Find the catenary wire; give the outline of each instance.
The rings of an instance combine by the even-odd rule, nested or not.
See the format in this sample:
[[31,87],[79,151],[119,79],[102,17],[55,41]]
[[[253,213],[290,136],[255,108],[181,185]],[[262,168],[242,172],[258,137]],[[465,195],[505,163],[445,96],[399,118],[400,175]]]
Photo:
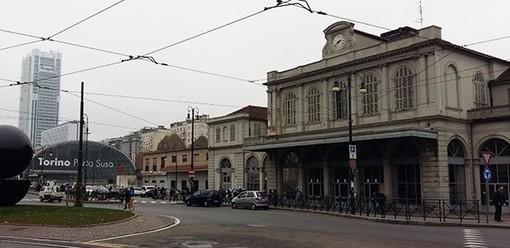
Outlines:
[[28,45],[44,41],[42,40],[36,40],[34,41],[26,42],[18,44],[5,47],[0,48],[0,51],[2,51],[10,49],[19,47]]
[[242,21],[248,19],[252,17],[260,14],[266,11],[268,9],[263,9],[265,10],[258,11],[249,15],[243,17],[219,26],[213,28],[197,34],[183,39],[173,43],[164,46],[144,54],[145,56],[153,54],[164,50],[169,48],[183,43],[197,38],[207,34],[226,27]]
[[48,37],[48,39],[50,39],[72,28],[94,17],[104,12],[125,1],[126,0],[120,0],[120,1],[113,3],[115,4],[110,5],[107,7],[77,22],[59,31]]
[[[141,121],[143,121],[154,125],[159,126],[159,124],[145,119],[128,113],[126,112],[104,104],[98,102],[84,97],[85,100],[87,101],[103,107],[111,110],[125,115]],[[70,92],[66,91],[65,92],[73,96],[80,98],[80,96]]]

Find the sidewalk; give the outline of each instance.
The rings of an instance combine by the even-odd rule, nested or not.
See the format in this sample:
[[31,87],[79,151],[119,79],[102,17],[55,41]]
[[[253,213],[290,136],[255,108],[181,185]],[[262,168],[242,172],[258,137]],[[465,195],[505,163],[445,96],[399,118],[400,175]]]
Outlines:
[[426,225],[431,226],[458,226],[471,227],[494,228],[510,229],[510,214],[505,214],[501,217],[505,222],[495,222],[493,219],[493,212],[489,217],[489,223],[486,223],[486,218],[485,214],[480,214],[480,224],[475,220],[465,219],[461,222],[457,219],[446,219],[446,222],[440,222],[439,218],[435,218],[429,217],[425,220],[421,217],[412,217],[411,220],[406,220],[405,216],[396,216],[396,218],[392,215],[384,218],[378,217],[368,216],[365,214],[360,215],[359,212],[355,215],[343,213],[322,211],[318,210],[314,210],[289,208],[284,208],[280,207],[278,208],[271,208],[277,210],[281,210],[303,212],[329,215],[349,218],[366,220],[370,221],[387,223],[398,224]]
[[70,241],[78,241],[83,242],[92,240],[108,238],[116,236],[150,231],[165,227],[174,224],[174,219],[161,216],[151,215],[145,215],[143,214],[129,220],[112,224],[93,226],[89,227],[71,228],[35,226],[15,225],[6,225],[0,224],[0,236],[12,236],[29,238],[50,239]]

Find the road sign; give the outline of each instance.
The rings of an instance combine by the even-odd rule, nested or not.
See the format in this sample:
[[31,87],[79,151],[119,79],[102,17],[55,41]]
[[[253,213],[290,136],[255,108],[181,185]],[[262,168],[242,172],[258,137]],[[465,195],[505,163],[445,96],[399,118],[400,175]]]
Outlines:
[[492,157],[492,154],[490,152],[486,151],[482,151],[482,155],[486,166],[487,165],[489,164]]
[[188,172],[189,177],[194,177],[195,173],[196,172],[191,170],[189,171]]
[[349,145],[349,158],[352,159],[357,159],[357,152],[356,145]]
[[492,177],[492,173],[490,169],[489,168],[485,168],[483,172],[484,178],[486,181],[490,181]]
[[354,170],[356,168],[357,164],[356,160],[354,159],[350,159],[349,161],[349,165],[352,170]]

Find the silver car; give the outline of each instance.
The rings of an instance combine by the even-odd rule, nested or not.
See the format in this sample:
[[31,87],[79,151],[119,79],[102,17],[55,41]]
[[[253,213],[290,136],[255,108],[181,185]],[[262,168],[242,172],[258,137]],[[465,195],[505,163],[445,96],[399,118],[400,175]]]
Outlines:
[[249,208],[253,210],[257,209],[258,208],[269,209],[269,202],[267,196],[265,192],[253,191],[244,191],[232,199],[231,204],[231,205],[233,209],[240,208]]

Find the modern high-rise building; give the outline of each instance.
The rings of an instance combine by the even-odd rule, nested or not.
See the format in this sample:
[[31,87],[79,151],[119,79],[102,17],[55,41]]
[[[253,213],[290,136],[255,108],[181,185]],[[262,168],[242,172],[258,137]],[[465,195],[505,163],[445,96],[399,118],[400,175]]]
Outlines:
[[60,92],[61,53],[54,51],[45,52],[38,49],[33,49],[28,55],[23,58],[22,65],[22,69],[21,82],[36,82],[26,84],[21,86],[20,101],[19,126],[30,139],[34,147],[40,146],[41,142],[41,132],[48,129],[56,127],[58,123],[59,104]]

